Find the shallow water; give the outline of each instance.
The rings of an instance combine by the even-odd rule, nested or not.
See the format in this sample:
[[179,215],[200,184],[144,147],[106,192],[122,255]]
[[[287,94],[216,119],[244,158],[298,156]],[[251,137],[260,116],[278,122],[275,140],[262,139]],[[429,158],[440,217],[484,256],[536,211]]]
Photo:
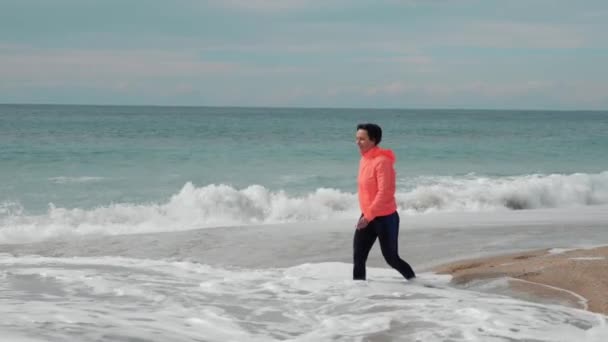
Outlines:
[[108,257],[98,258],[58,258],[1,256],[0,260],[3,281],[1,290],[5,311],[1,327],[15,336],[23,336],[49,341],[76,339],[83,341],[244,341],[292,340],[297,341],[349,341],[358,340],[391,341],[395,340],[414,341],[528,340],[543,341],[587,340],[606,336],[605,317],[561,306],[536,304],[496,295],[458,289],[445,284],[447,280],[431,274],[421,274],[422,281],[434,284],[434,289],[399,279],[390,269],[371,269],[369,282],[355,282],[348,280],[350,265],[342,263],[304,264],[288,268],[250,269],[219,268],[195,263]]
[[280,341],[604,341],[608,336],[605,316],[555,304],[524,301],[488,289],[455,287],[449,283],[449,277],[432,274],[427,268],[445,261],[528,249],[589,247],[608,242],[606,207],[588,207],[583,209],[526,211],[497,214],[434,214],[406,223],[401,232],[401,255],[417,269],[420,278],[413,282],[404,281],[395,271],[386,268],[376,245],[369,259],[368,282],[351,281],[350,247],[353,222],[343,221],[223,228],[138,235],[88,236],[26,244],[0,245],[5,254],[0,255],[0,295],[5,314],[0,329],[15,341],[61,341],[77,338],[81,341]]

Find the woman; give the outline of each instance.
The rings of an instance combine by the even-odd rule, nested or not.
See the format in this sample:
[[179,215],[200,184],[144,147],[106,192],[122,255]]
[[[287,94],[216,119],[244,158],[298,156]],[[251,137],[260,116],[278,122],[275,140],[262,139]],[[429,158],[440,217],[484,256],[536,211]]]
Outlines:
[[358,196],[362,214],[357,224],[354,239],[354,257],[353,280],[366,280],[366,262],[370,249],[378,237],[382,253],[387,263],[399,272],[407,279],[415,278],[415,274],[410,265],[399,257],[398,249],[399,218],[395,198],[396,179],[394,167],[395,156],[392,150],[378,147],[382,137],[382,131],[379,125],[369,123],[357,125],[356,141],[362,156],[360,162],[358,178]]

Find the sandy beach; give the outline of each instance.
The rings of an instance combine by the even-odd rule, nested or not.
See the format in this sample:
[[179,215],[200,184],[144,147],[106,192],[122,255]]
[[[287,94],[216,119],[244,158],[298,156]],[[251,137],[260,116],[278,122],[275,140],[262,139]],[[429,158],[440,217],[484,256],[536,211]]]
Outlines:
[[453,276],[452,282],[458,285],[466,286],[478,282],[501,278],[508,280],[508,286],[512,293],[521,298],[544,302],[550,301],[608,315],[608,256],[608,246],[588,249],[545,249],[522,253],[476,259],[466,260],[439,266],[434,271],[443,274],[449,274]]

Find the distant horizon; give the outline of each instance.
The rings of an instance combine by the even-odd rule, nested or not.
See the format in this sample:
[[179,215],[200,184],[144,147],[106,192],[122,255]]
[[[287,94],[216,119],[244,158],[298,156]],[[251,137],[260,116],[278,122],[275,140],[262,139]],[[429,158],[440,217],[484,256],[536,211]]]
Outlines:
[[247,106],[235,105],[182,105],[178,104],[174,105],[170,104],[101,104],[89,103],[85,104],[73,103],[4,103],[0,102],[0,106],[55,106],[108,107],[148,107],[171,108],[232,108],[255,109],[299,109],[308,110],[320,109],[343,110],[421,110],[456,111],[513,111],[517,112],[521,111],[548,112],[546,111],[565,112],[608,112],[608,108],[604,109],[567,109],[545,108],[465,108],[453,107],[449,108],[445,107],[339,107],[317,106],[273,106],[251,105]]

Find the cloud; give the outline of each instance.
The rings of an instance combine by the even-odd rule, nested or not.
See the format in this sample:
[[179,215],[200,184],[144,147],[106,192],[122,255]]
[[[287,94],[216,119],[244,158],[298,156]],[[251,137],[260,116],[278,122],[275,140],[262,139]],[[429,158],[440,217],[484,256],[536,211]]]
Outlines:
[[564,96],[560,98],[563,101],[572,101],[592,107],[607,109],[608,107],[608,83],[590,82],[579,81],[561,85],[560,89]]
[[501,80],[491,81],[476,81],[446,84],[440,81],[423,82],[399,80],[367,86],[341,86],[328,87],[324,93],[314,96],[325,103],[340,103],[344,106],[358,104],[376,107],[407,108],[483,108],[524,109],[542,109],[605,110],[608,106],[608,82],[594,81],[555,81],[527,80],[506,82]]
[[362,58],[354,60],[356,62],[368,65],[373,64],[389,70],[402,71],[410,73],[430,73],[439,71],[438,66],[430,56],[416,54],[414,55],[398,55],[386,57]]
[[366,89],[365,92],[366,95],[372,96],[380,94],[389,95],[394,95],[405,94],[416,90],[420,90],[420,87],[403,83],[403,82],[396,81],[378,86],[373,86]]
[[344,0],[328,0],[321,2],[313,0],[212,0],[210,3],[215,6],[231,9],[262,12],[273,12],[286,11],[299,10],[316,6],[331,3],[344,3]]
[[[376,40],[357,40],[356,36],[351,39],[310,39],[307,41],[294,42],[292,38],[286,37],[283,39],[280,38],[273,41],[268,41],[256,43],[212,43],[202,44],[201,51],[212,52],[251,53],[278,54],[319,54],[342,53],[349,53],[353,54],[355,60],[363,60],[355,56],[362,53],[369,54],[413,54],[418,52],[417,47],[413,44],[406,44],[401,41],[396,39]],[[194,41],[188,45],[196,44]]]
[[[208,2],[214,6],[224,8],[247,11],[264,12],[279,12],[305,10],[315,10],[330,8],[334,8],[338,9],[343,8],[352,8],[369,6],[367,0],[273,0],[212,0]],[[443,1],[437,0],[433,1],[427,0],[377,0],[373,2],[375,6],[383,6],[390,5],[394,6],[405,5],[410,7],[425,4],[441,3]]]
[[606,9],[598,10],[600,9],[594,9],[596,10],[585,11],[579,14],[579,16],[586,19],[591,18],[600,18],[607,19],[608,17],[608,10]]
[[198,76],[215,73],[224,73],[237,71],[240,65],[232,63],[204,61],[191,53],[168,52],[157,50],[141,50],[131,51],[101,50],[23,49],[13,50],[9,53],[5,52],[0,55],[0,77],[4,82],[11,81],[29,81],[70,80],[91,81],[113,79],[147,79],[157,77],[185,77]]
[[438,84],[413,84],[397,81],[381,85],[368,87],[361,90],[364,94],[369,96],[384,95],[395,96],[409,94],[422,94],[432,96],[468,95],[488,97],[507,97],[527,94],[533,91],[544,90],[548,89],[554,86],[552,82],[536,81],[530,80],[530,81],[507,83],[495,83],[478,81],[454,85]]
[[263,105],[267,104],[288,105],[290,100],[304,96],[304,89],[291,90],[287,87],[272,84],[303,75],[308,75],[311,70],[288,65],[232,63],[221,63],[201,59],[196,51],[185,51],[175,52],[155,50],[104,50],[46,49],[11,46],[0,46],[0,101],[11,102],[145,104]]
[[[224,8],[241,11],[275,13],[295,11],[317,11],[325,9],[342,9],[365,8],[369,5],[369,0],[211,0],[207,3],[217,8]],[[430,5],[441,4],[445,0],[374,0],[374,6],[400,6],[415,7],[419,5]]]
[[479,21],[465,25],[457,30],[448,32],[444,32],[439,36],[432,37],[431,41],[441,42],[444,46],[461,46],[495,48],[552,48],[573,49],[583,47],[588,43],[587,35],[583,33],[580,29],[564,25],[559,26],[546,24],[503,21]]

